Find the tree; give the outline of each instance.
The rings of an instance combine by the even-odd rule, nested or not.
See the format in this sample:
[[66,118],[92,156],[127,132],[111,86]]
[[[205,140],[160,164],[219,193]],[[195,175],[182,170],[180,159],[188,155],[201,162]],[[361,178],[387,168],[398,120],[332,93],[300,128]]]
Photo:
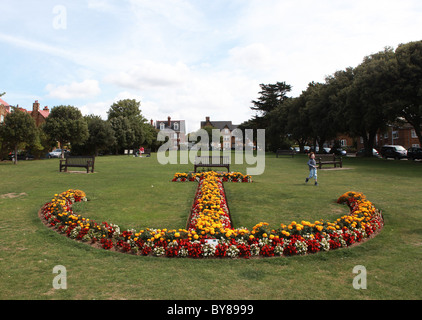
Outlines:
[[151,133],[150,129],[145,126],[149,125],[146,119],[142,116],[140,108],[140,102],[133,99],[125,99],[112,104],[108,112],[108,120],[111,124],[117,135],[116,137],[118,145],[116,147],[116,151],[131,148],[135,149],[140,147],[145,141],[147,135]]
[[62,159],[64,154],[63,146],[67,143],[74,144],[82,144],[88,139],[89,135],[88,126],[79,109],[72,106],[65,106],[62,105],[52,108],[51,112],[44,125],[43,130],[53,139],[59,142],[62,149]]
[[354,69],[354,79],[350,86],[344,89],[344,94],[346,101],[343,109],[344,115],[347,120],[347,128],[350,135],[356,137],[362,137],[364,144],[366,156],[371,156],[375,141],[375,137],[378,131],[383,131],[388,123],[396,120],[397,114],[392,107],[395,102],[395,84],[397,77],[397,65],[392,48],[385,48],[385,50],[369,56],[365,57],[363,62],[359,66]]
[[5,117],[4,124],[0,126],[0,134],[4,143],[5,141],[9,147],[14,150],[14,164],[17,164],[18,149],[25,146],[27,144],[33,143],[34,139],[36,135],[36,126],[34,121],[32,117],[26,112],[12,106],[12,112]]
[[279,143],[278,139],[280,138],[279,131],[274,135],[274,132],[270,133],[271,130],[270,127],[277,128],[274,124],[274,120],[272,118],[280,115],[280,109],[278,109],[288,98],[287,93],[291,91],[291,86],[283,82],[278,82],[275,84],[260,84],[261,90],[259,93],[260,97],[256,100],[252,101],[253,105],[250,109],[256,111],[256,115],[250,120],[242,124],[241,129],[266,129],[266,144],[271,146],[273,150]]
[[422,144],[422,133],[421,129],[422,123],[422,41],[417,41],[399,45],[395,52],[395,58],[397,62],[398,72],[398,77],[396,85],[396,97],[395,106],[396,112],[412,125],[419,139],[421,146]]
[[335,95],[335,87],[331,84],[327,78],[326,83],[316,83],[309,87],[309,98],[307,101],[307,113],[309,116],[309,125],[312,130],[312,135],[315,142],[317,142],[321,152],[323,146],[326,141],[335,138],[339,130],[338,125],[335,106],[332,102],[332,96]]
[[115,142],[114,148],[115,150],[115,154],[118,154],[122,150],[126,148],[132,148],[135,143],[135,134],[128,119],[122,116],[118,116],[113,118],[109,120],[111,126],[114,132]]
[[114,146],[116,142],[115,133],[109,121],[102,120],[100,116],[93,115],[89,115],[84,117],[85,121],[86,121],[88,126],[89,136],[87,140],[82,144],[76,143],[72,148],[72,152],[77,153],[84,154],[88,154],[98,156],[99,152],[103,152],[109,150]]
[[[302,92],[302,93],[299,97],[291,99],[288,103],[286,107],[287,111],[287,122],[286,131],[291,134],[291,138],[295,140],[299,146],[300,150],[303,152],[306,144],[312,137],[312,129],[310,125],[310,120],[307,107],[307,103],[309,92],[307,90]],[[312,85],[309,83],[308,88]]]

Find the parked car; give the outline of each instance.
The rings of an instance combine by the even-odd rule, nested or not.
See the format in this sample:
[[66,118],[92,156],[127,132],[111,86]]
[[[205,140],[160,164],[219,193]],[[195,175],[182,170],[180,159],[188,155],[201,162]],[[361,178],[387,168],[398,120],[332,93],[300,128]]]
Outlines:
[[[62,149],[56,149],[52,151],[47,154],[47,157],[50,158],[59,158],[61,157]],[[71,152],[68,150],[64,150],[64,155],[68,154],[69,153]]]
[[333,153],[339,156],[346,156],[347,154],[347,152],[341,148],[333,148],[328,152],[332,154],[333,154]]
[[380,152],[382,157],[386,159],[388,158],[392,158],[397,159],[407,158],[407,151],[403,146],[399,145],[384,145],[381,149],[381,151]]
[[48,158],[59,158],[61,155],[62,150],[60,149],[56,149],[48,153]]
[[[18,162],[20,160],[33,160],[34,158],[34,156],[28,152],[22,151],[18,151],[17,158]],[[14,160],[15,155],[14,152],[11,152],[9,155],[9,160]]]
[[[359,150],[356,154],[356,156],[364,156],[365,154],[365,148],[363,148]],[[373,148],[372,151],[372,156],[376,157],[380,157],[379,152],[377,150]]]
[[418,159],[422,159],[422,148],[412,147],[407,150],[407,155],[408,159],[414,160]]

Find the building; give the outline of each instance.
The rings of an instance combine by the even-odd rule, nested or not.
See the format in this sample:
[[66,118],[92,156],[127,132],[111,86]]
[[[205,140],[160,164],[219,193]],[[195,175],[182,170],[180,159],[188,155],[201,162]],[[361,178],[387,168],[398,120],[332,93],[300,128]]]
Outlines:
[[[377,135],[376,134],[374,148],[379,149],[385,145],[400,145],[407,149],[414,147],[421,147],[420,142],[416,133],[413,127],[409,123],[405,123],[401,125],[390,125],[385,132],[381,133],[380,131]],[[358,150],[363,147],[363,140],[361,137],[358,141]]]
[[48,107],[46,105],[41,111],[40,108],[40,104],[37,99],[33,104],[33,108],[32,111],[28,111],[26,112],[30,113],[35,122],[36,126],[38,127],[45,122],[46,118],[49,116],[50,112]]
[[172,120],[170,115],[167,120],[156,120],[155,125],[152,119],[150,124],[158,130],[164,132],[168,131],[169,137],[171,142],[172,150],[179,150],[183,146],[187,147],[186,134],[186,129],[185,120]]
[[[41,111],[40,109],[40,105],[37,99],[33,104],[33,107],[31,111],[29,111],[25,109],[18,106],[15,106],[21,111],[29,113],[34,120],[37,127],[38,127],[43,123],[44,123],[47,117],[49,116],[50,112],[48,107],[46,105]],[[11,112],[11,106],[6,102],[0,98],[0,123],[4,123],[4,119],[7,115],[7,114]]]
[[213,147],[218,147],[224,150],[228,150],[233,149],[240,143],[243,148],[243,139],[238,139],[231,133],[239,126],[232,124],[232,121],[210,121],[210,117],[206,117],[205,121],[201,121],[200,125],[201,129],[205,127],[212,127],[219,130],[222,138],[221,145],[213,145]]
[[10,105],[6,102],[0,98],[0,123],[3,123],[5,118],[8,113],[10,113]]

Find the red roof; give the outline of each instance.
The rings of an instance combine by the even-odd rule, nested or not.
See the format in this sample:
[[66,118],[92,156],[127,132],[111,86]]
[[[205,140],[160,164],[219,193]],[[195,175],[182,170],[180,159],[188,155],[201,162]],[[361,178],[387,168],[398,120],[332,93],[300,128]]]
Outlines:
[[49,111],[48,109],[43,109],[45,110],[39,110],[39,113],[45,118],[47,118],[48,117],[50,112]]
[[9,107],[9,104],[0,98],[0,105],[4,105],[5,107]]

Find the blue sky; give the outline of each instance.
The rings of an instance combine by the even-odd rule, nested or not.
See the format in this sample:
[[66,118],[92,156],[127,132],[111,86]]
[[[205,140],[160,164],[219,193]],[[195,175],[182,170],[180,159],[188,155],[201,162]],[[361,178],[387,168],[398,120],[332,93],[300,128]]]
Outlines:
[[310,81],[323,81],[326,76],[349,66],[357,66],[365,56],[382,50],[387,46],[397,47],[400,43],[422,40],[422,2],[418,0],[345,0],[339,1],[329,0],[207,0],[94,0],[56,1],[2,0],[0,7],[0,92],[7,92],[2,98],[10,104],[30,109],[34,100],[39,100],[42,106],[72,105],[78,107],[84,114],[96,114],[104,118],[112,103],[127,98],[140,100],[142,113],[147,119],[159,120],[171,118],[187,121],[188,132],[198,129],[200,121],[209,115],[212,120],[230,120],[237,124],[252,118],[251,101],[258,98],[259,85],[284,81],[294,87],[291,96],[298,96]]

